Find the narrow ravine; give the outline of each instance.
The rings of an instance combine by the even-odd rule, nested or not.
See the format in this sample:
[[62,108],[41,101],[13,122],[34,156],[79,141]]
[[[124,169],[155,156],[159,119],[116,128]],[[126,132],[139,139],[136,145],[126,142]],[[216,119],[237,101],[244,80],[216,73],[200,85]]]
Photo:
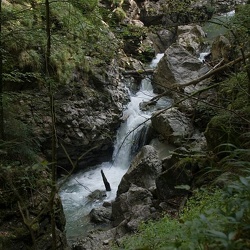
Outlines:
[[[126,172],[130,164],[132,156],[131,156],[133,148],[138,148],[136,140],[136,135],[144,128],[141,126],[127,136],[128,133],[151,116],[152,112],[159,108],[172,104],[170,98],[164,98],[160,99],[154,109],[146,111],[140,111],[139,104],[143,101],[147,101],[154,97],[153,89],[149,77],[142,80],[140,88],[138,92],[134,94],[130,91],[128,85],[128,90],[130,97],[130,102],[128,103],[123,115],[127,119],[121,125],[117,132],[116,140],[114,143],[113,161],[106,162],[73,175],[62,188],[60,194],[62,201],[67,223],[66,228],[68,241],[76,239],[77,237],[84,236],[92,227],[88,222],[87,216],[92,209],[101,205],[105,201],[109,202],[115,199],[118,186],[122,177]],[[103,181],[102,182],[101,169],[104,172],[110,184],[112,190],[109,192],[105,192],[105,187]],[[88,197],[94,190],[99,190],[104,191],[105,195],[104,197],[91,199]],[[157,65],[163,54],[158,54],[149,66],[153,68]],[[139,144],[143,144],[141,140]]]

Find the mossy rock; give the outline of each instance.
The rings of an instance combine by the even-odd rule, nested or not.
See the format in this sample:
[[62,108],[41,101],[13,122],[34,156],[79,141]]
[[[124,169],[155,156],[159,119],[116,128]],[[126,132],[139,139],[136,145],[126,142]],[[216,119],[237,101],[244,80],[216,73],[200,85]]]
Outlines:
[[[238,115],[228,113],[216,116],[214,116],[208,124],[207,129],[206,127],[205,135],[207,142],[208,149],[213,151],[217,153],[222,150],[226,150],[227,145],[233,145],[240,148],[244,147],[245,143],[244,137],[244,133],[247,133],[249,129],[249,124],[248,122],[250,114],[248,108],[246,108],[236,113]],[[225,145],[224,147],[221,145]]]

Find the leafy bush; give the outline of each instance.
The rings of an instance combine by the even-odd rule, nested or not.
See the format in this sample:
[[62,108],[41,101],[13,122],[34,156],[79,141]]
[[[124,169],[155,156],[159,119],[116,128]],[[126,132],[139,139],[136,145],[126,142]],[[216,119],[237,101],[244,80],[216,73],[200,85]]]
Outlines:
[[196,191],[193,197],[188,202],[186,208],[182,211],[178,220],[170,218],[166,216],[161,220],[157,222],[144,223],[137,234],[124,240],[122,249],[152,249],[156,250],[161,249],[243,249],[249,249],[250,245],[250,241],[249,237],[250,233],[250,168],[248,168],[246,177],[241,177],[236,181],[228,185],[226,189],[222,190],[217,189],[213,190],[205,189]]
[[34,136],[32,132],[32,128],[31,124],[24,123],[22,120],[22,117],[18,117],[18,115],[22,116],[26,111],[25,106],[20,106],[20,102],[17,102],[14,95],[6,95],[4,99],[5,128],[5,141],[0,143],[0,152],[1,150],[5,153],[1,157],[0,162],[19,161],[19,164],[32,163],[36,161],[37,157],[37,153],[39,150],[40,145],[38,141]]

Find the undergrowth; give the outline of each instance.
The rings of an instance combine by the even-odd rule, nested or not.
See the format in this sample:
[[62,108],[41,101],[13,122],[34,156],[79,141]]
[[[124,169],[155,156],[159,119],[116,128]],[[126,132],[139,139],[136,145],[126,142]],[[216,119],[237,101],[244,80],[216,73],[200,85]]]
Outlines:
[[157,222],[150,222],[142,224],[137,234],[124,240],[122,244],[118,249],[186,249],[249,249],[250,245],[250,241],[249,237],[250,233],[250,170],[248,168],[246,177],[240,176],[238,180],[231,183],[224,189],[205,189],[195,190],[193,195],[189,200],[185,208],[181,213],[178,219],[173,219],[166,215],[163,219]]

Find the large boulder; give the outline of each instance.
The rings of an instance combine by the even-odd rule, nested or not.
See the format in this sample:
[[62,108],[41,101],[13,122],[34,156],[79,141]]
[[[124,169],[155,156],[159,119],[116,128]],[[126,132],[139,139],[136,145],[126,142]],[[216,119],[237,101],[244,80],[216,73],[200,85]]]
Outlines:
[[184,25],[178,26],[177,31],[177,43],[182,46],[188,51],[192,53],[193,55],[198,56],[198,55],[204,47],[205,45],[204,39],[206,35],[205,33],[199,25],[195,24],[192,24],[188,25]]
[[117,193],[117,197],[123,193],[127,192],[132,184],[136,185],[136,186],[148,189],[153,186],[155,185],[155,179],[159,174],[161,171],[162,166],[161,164],[161,160],[159,159],[157,151],[151,146],[146,144],[136,156],[133,160],[130,167],[126,173],[123,177],[119,185]]
[[[153,81],[155,91],[157,92],[168,91],[168,95],[178,102],[183,99],[183,95],[180,93],[191,94],[199,90],[209,83],[209,79],[206,79],[195,84],[191,84],[182,87],[182,85],[190,82],[197,79],[205,74],[209,71],[210,67],[207,65],[202,63],[198,58],[194,56],[182,46],[177,44],[173,44],[166,50],[163,57],[159,62],[155,71],[154,72],[152,81]],[[181,109],[186,112],[193,112],[196,105],[196,100],[190,98],[178,103]]]
[[216,62],[217,64],[220,60],[224,59],[224,63],[226,63],[230,61],[230,57],[232,53],[232,50],[230,42],[225,36],[221,35],[220,35],[213,41],[211,49],[211,60]]
[[144,24],[148,26],[153,25],[159,25],[163,24],[167,26],[170,26],[178,24],[184,24],[194,22],[200,20],[204,21],[210,18],[212,13],[208,9],[206,4],[204,5],[198,5],[189,1],[187,1],[179,3],[178,1],[167,1],[163,0],[155,1],[150,1],[144,0],[146,1],[140,1],[140,13],[140,19]]
[[137,228],[140,222],[150,219],[151,210],[152,212],[151,207],[153,207],[153,200],[152,202],[153,197],[152,193],[146,189],[132,184],[127,192],[120,194],[112,204],[112,215],[114,226],[122,225],[124,227],[129,231],[135,231]]
[[153,194],[156,188],[155,184],[155,180],[160,173],[161,173],[162,165],[161,161],[158,156],[157,152],[151,145],[145,145],[141,150],[136,156],[131,164],[129,169],[122,179],[118,188],[117,196],[114,202],[112,202],[112,217],[114,221],[114,226],[118,226],[122,228],[126,231],[135,231],[140,223],[153,217],[156,210],[153,203]]
[[[107,65],[107,71],[98,70],[87,73],[74,72],[75,82],[57,88],[54,95],[55,112],[56,120],[56,130],[58,142],[57,152],[58,164],[63,168],[71,166],[67,156],[79,167],[83,167],[87,165],[94,165],[105,160],[109,160],[112,155],[113,149],[113,141],[116,134],[116,130],[120,124],[124,104],[128,101],[128,96],[123,84],[119,79],[121,77],[118,66],[115,62],[109,68]],[[20,120],[26,124],[31,124],[30,128],[35,139],[37,150],[43,153],[47,159],[50,159],[51,153],[51,118],[49,98],[49,93],[45,90],[25,92],[20,95],[13,94],[12,99],[12,103],[15,107],[16,113],[15,119]],[[11,123],[5,133],[11,133],[13,125]]]
[[[165,51],[164,56],[160,61],[154,73],[153,78],[153,83],[157,86],[156,89],[169,89],[167,88],[174,84],[179,84],[180,86],[185,83],[189,82],[196,79],[202,75],[208,70],[207,66],[203,65],[198,58],[194,56],[189,52],[181,45],[173,44]],[[186,86],[185,91],[187,92],[191,92],[191,88]]]
[[93,208],[90,212],[90,221],[96,223],[109,223],[111,222],[111,218],[112,212],[111,207],[103,207],[103,206],[101,207]]
[[191,121],[188,117],[186,117],[184,113],[180,112],[177,108],[172,108],[162,112],[163,111],[158,111],[154,113],[151,119],[154,130],[158,132],[162,138],[162,139],[175,145],[180,146],[185,138],[191,136],[193,132],[193,127]]
[[161,29],[163,30],[156,31],[156,33],[150,33],[149,36],[150,38],[153,42],[154,47],[156,55],[158,53],[164,53],[167,48],[172,44],[174,43],[176,39],[176,35],[174,31],[169,30],[165,29]]

